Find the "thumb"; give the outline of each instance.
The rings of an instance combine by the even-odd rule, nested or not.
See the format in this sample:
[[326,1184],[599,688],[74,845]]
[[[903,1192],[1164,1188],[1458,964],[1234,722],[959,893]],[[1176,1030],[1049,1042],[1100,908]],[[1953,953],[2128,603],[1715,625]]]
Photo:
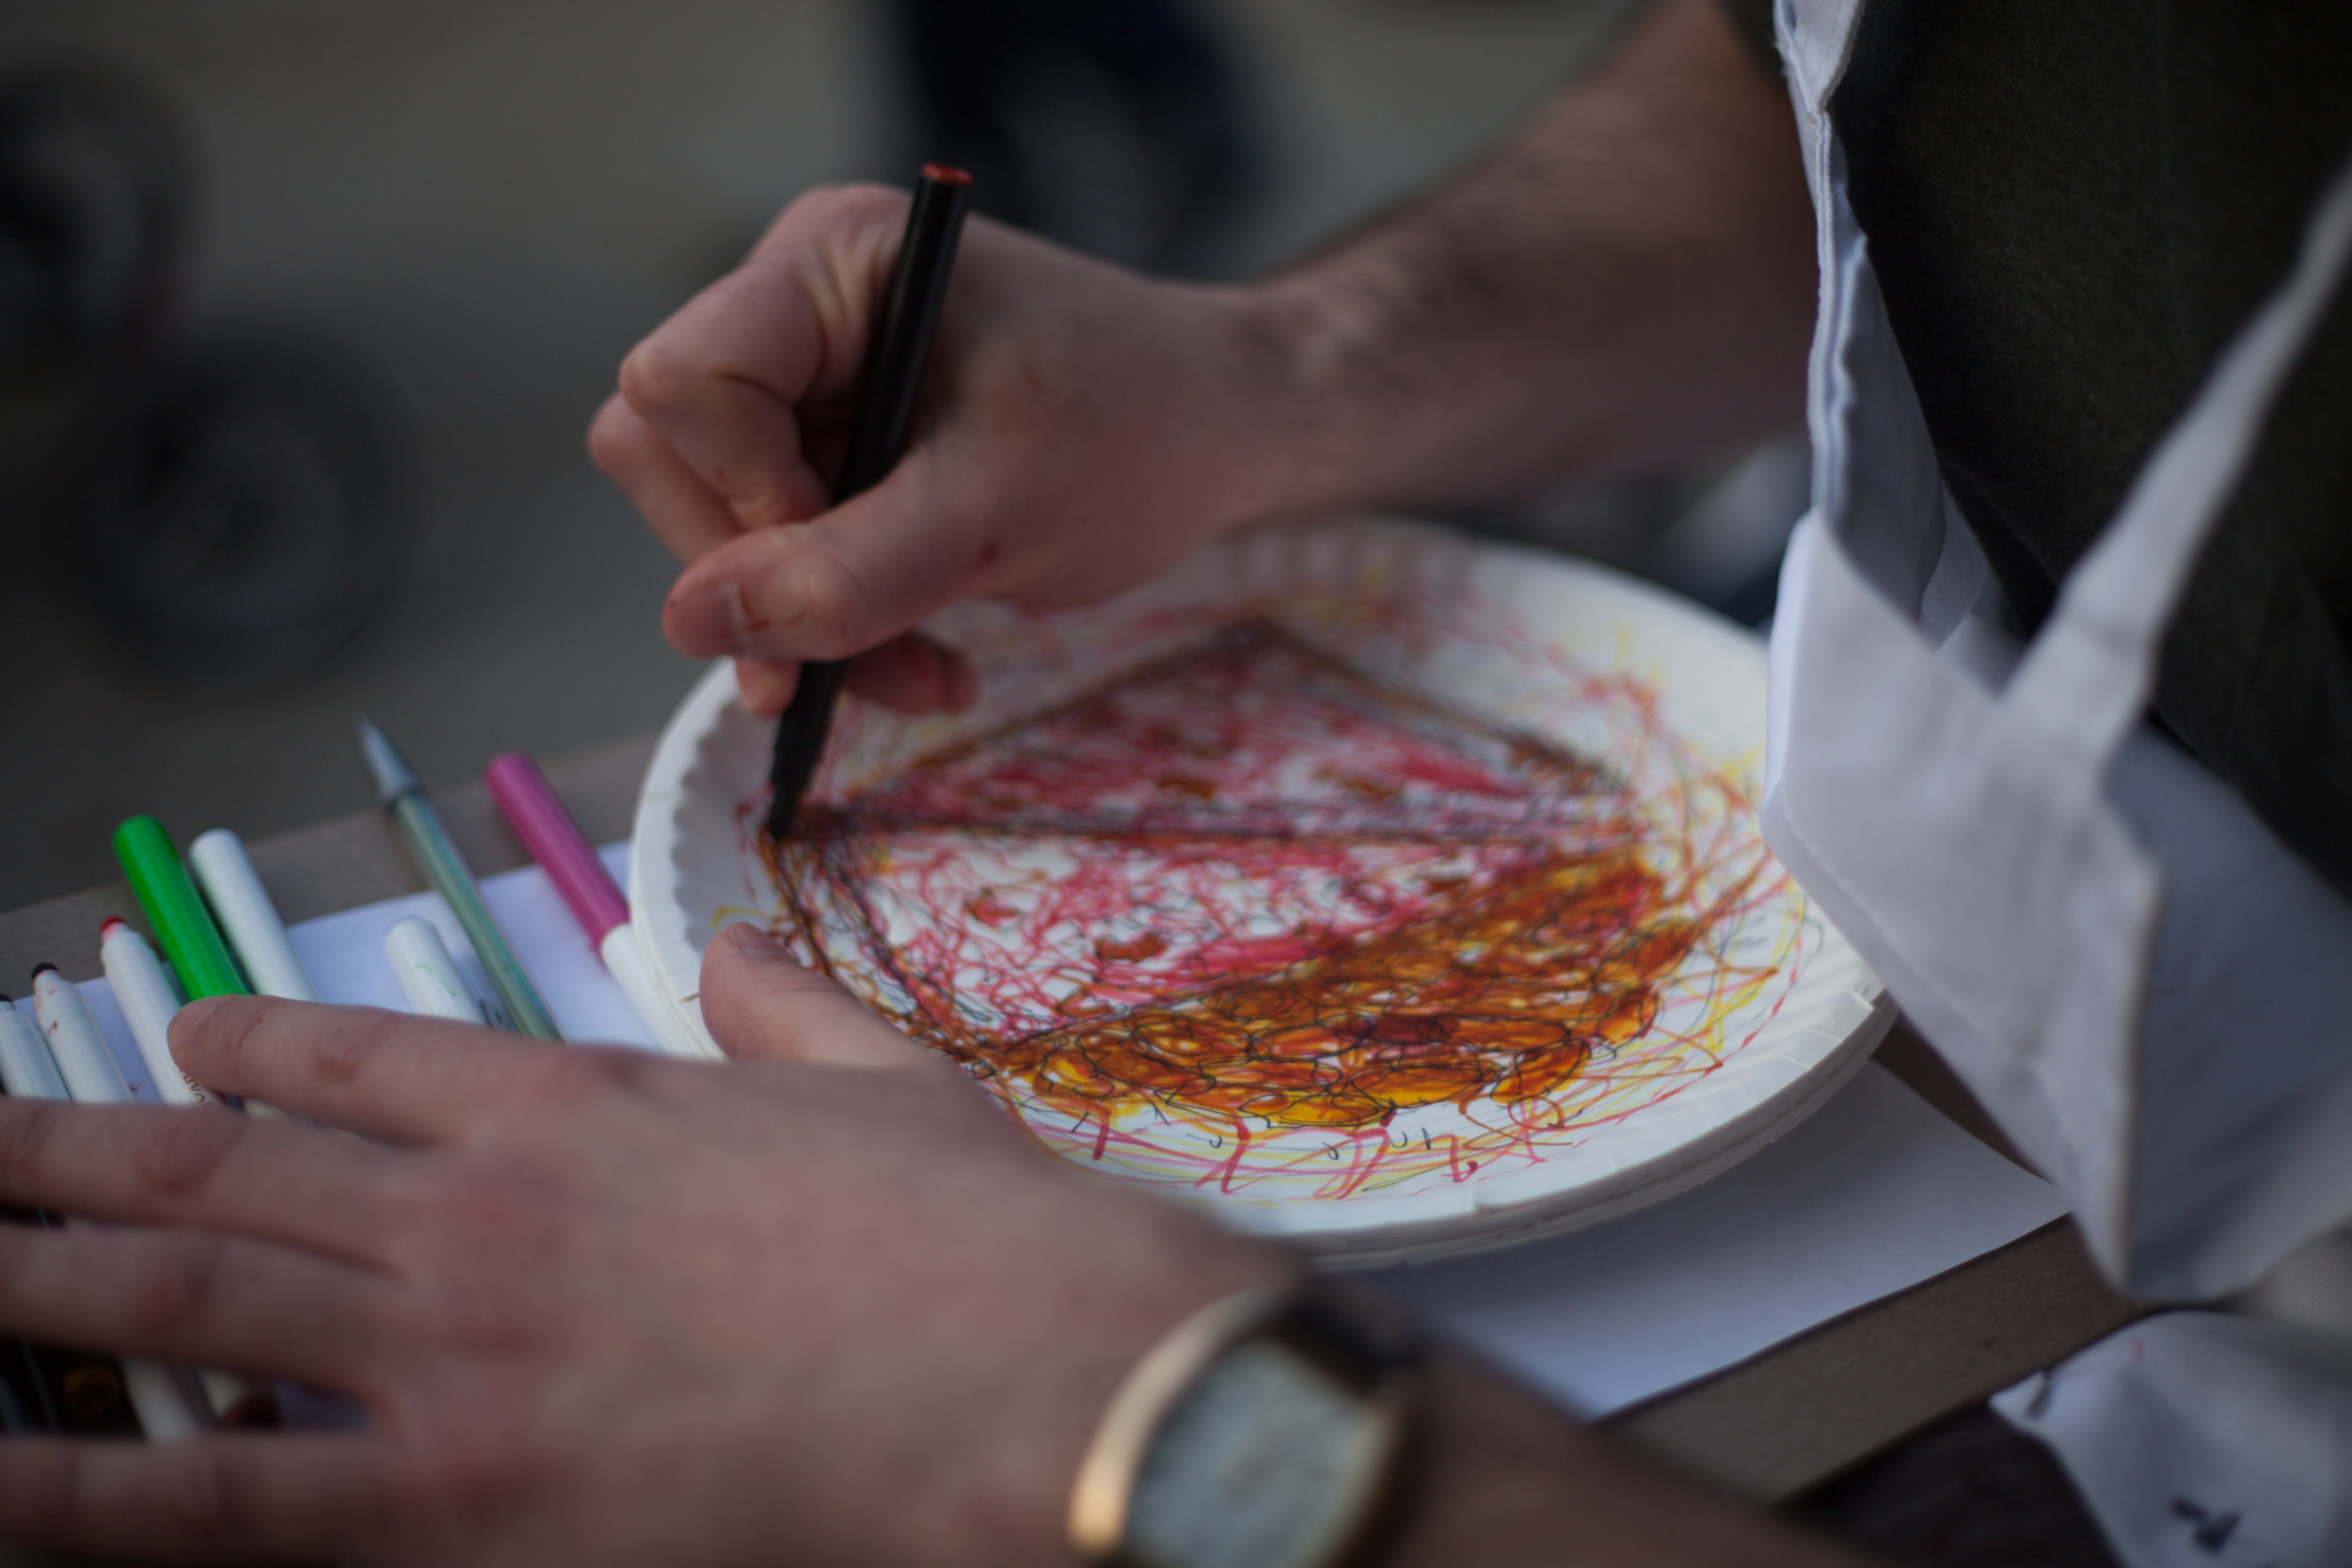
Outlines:
[[[859,655],[848,662],[845,676],[847,690],[905,715],[960,711],[970,706],[978,695],[979,676],[970,662],[959,652],[918,633],[907,633]],[[783,714],[797,689],[801,665],[741,657],[736,660],[739,691],[750,711],[765,718]]]
[[997,544],[974,537],[979,520],[962,499],[940,491],[935,455],[917,449],[878,486],[805,523],[750,531],[703,554],[683,570],[663,608],[663,631],[675,648],[694,657],[748,657],[769,660],[847,659],[898,635],[954,599],[987,590],[1000,553]]
[[705,1021],[717,1043],[733,1058],[789,1060],[822,1066],[904,1069],[938,1063],[937,1054],[903,1035],[828,978],[794,961],[771,933],[755,924],[739,923],[722,929],[706,951],[701,978],[701,1001]]

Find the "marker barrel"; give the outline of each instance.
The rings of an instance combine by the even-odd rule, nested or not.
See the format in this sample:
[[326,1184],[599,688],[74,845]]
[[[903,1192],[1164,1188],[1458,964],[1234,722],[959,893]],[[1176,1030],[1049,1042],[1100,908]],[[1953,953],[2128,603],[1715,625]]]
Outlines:
[[627,900],[536,764],[523,752],[505,752],[493,759],[485,776],[486,785],[510,826],[548,878],[592,944],[600,944],[608,932],[629,919]]
[[426,874],[455,916],[517,1031],[543,1039],[561,1040],[561,1033],[489,911],[432,803],[419,791],[410,790],[394,799],[389,807],[407,836]]
[[262,995],[316,1002],[316,992],[291,944],[283,921],[254,868],[238,835],[227,830],[213,830],[193,840],[187,855],[187,869],[203,895],[251,985]]
[[72,1100],[81,1103],[127,1103],[133,1098],[127,1079],[78,987],[53,967],[43,967],[33,974],[37,1018],[49,1051]]
[[133,890],[189,999],[222,994],[246,994],[246,987],[162,826],[151,816],[129,818],[117,829],[113,845]]
[[148,1440],[158,1443],[177,1442],[203,1434],[214,1427],[207,1400],[192,1372],[146,1358],[126,1357],[122,1363],[123,1383]]
[[723,1061],[727,1058],[706,1040],[686,1030],[671,1011],[632,926],[625,924],[609,930],[598,946],[599,956],[631,1006],[654,1035],[663,1053],[686,1059]]
[[535,763],[523,752],[506,752],[493,759],[485,781],[510,826],[546,873],[623,992],[665,1053],[687,1058],[710,1058],[710,1049],[682,1030],[665,1003],[632,930],[625,896]]
[[[971,176],[961,169],[927,164],[914,192],[898,258],[867,346],[859,397],[833,499],[836,506],[881,483],[898,462],[905,445],[969,205]],[[801,667],[799,684],[775,733],[771,771],[771,795],[766,827],[770,838],[786,838],[826,746],[846,667],[837,660],[807,660]]]
[[167,1028],[183,1003],[151,946],[122,920],[109,920],[103,930],[102,955],[105,974],[153,1084],[167,1104],[215,1103],[215,1096],[185,1075],[169,1053]]
[[413,1011],[421,1015],[480,1024],[486,1021],[482,1006],[464,983],[437,927],[425,920],[412,916],[401,920],[385,934],[384,953]]

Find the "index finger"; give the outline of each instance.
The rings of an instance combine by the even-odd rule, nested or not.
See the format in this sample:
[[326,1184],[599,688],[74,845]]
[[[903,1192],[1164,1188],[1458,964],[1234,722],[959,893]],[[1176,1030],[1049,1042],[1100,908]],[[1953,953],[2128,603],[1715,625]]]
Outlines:
[[175,1019],[170,1033],[174,1055],[199,1081],[231,1094],[250,1096],[380,1141],[416,1146],[465,1143],[494,1124],[526,1114],[594,1071],[593,1054],[472,1025],[364,1007],[239,996],[205,999],[186,1006]]
[[239,1116],[217,1107],[76,1106],[49,1101],[0,1100],[0,1194],[16,1203],[106,1222],[140,1225],[202,1225],[220,1227],[364,1262],[392,1219],[390,1190],[394,1154],[297,1124]]
[[621,394],[630,407],[747,528],[803,520],[826,510],[831,494],[805,452],[803,419],[811,403],[847,393],[855,381],[873,296],[879,293],[905,213],[903,194],[867,188],[823,192],[794,205],[750,261],[694,297],[630,353],[621,368]]

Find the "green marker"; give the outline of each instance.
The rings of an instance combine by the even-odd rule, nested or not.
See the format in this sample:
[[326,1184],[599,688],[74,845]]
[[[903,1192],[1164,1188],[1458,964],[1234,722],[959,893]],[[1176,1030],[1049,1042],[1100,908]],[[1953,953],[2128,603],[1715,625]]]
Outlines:
[[469,871],[413,770],[385,734],[362,716],[357,721],[362,751],[378,785],[380,800],[404,833],[420,866],[452,910],[516,1029],[526,1036],[558,1041],[564,1037],[479,894]]
[[235,965],[211,916],[187,876],[179,856],[161,824],[151,816],[136,816],[122,822],[114,834],[114,847],[135,895],[187,998],[250,994]]

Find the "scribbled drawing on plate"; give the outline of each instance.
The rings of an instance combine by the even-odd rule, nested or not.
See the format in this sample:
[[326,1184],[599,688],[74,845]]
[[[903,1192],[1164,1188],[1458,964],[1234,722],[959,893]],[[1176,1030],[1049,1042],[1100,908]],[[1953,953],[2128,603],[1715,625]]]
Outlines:
[[[970,615],[959,631],[1000,691],[996,709],[951,722],[849,709],[797,830],[780,846],[758,837],[764,793],[740,790],[729,814],[744,903],[706,918],[764,917],[797,951],[909,1032],[967,1065],[1057,1154],[1240,1211],[1286,1234],[1314,1227],[1270,1212],[1312,1211],[1359,1238],[1505,1230],[1498,1212],[1593,1181],[1614,1203],[1728,1163],[1816,1102],[1853,1058],[1878,988],[1770,855],[1756,821],[1761,712],[1672,699],[1709,664],[1629,657],[1660,634],[1565,632],[1506,576],[1501,594],[1458,574],[1437,598],[1394,571],[1329,582],[1260,568],[1235,572],[1250,590],[1146,602],[1091,619]],[[1833,973],[1795,1033],[1836,1031],[1773,1064],[1770,1036],[1823,961]],[[1761,672],[1751,645],[1711,628],[1744,680]]]

